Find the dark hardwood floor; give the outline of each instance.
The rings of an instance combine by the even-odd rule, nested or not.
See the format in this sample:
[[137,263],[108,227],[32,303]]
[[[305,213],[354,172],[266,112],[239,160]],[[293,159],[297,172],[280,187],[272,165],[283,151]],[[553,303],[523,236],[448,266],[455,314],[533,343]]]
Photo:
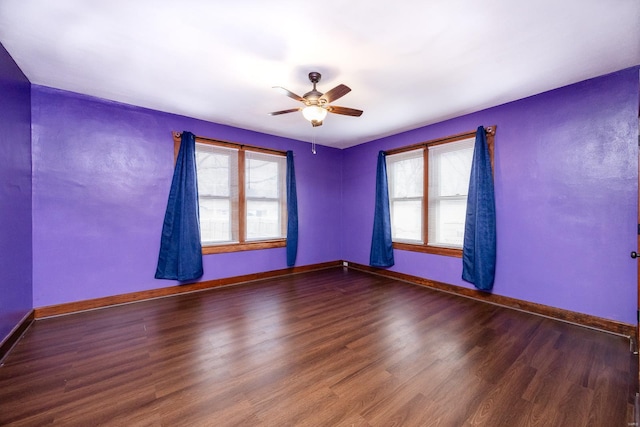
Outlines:
[[632,418],[631,390],[634,386],[628,339],[511,310],[356,271],[336,268],[36,321],[0,366],[0,424],[22,426],[64,425],[173,426],[561,426],[626,426]]

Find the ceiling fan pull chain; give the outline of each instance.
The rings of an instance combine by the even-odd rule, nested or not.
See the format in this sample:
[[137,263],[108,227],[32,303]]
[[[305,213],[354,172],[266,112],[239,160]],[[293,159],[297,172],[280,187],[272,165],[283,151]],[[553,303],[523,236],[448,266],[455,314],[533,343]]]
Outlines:
[[315,141],[316,133],[313,129],[312,132],[312,154],[316,155],[316,143]]

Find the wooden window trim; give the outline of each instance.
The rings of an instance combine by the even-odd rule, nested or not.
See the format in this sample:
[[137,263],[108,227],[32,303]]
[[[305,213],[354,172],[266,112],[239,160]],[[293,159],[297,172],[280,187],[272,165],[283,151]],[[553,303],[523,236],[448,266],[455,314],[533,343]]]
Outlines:
[[[428,160],[428,147],[439,145],[469,138],[475,136],[476,130],[453,135],[446,137],[401,147],[385,151],[385,155],[392,155],[419,149],[424,149],[423,158],[423,237],[423,243],[392,242],[393,248],[395,249],[439,255],[462,258],[462,249],[428,245],[428,218],[429,204],[428,185],[429,181]],[[485,127],[485,131],[492,170],[494,174],[494,139],[497,125]]]
[[[427,150],[429,146],[434,146],[465,139],[475,136],[476,132],[475,130],[461,133],[437,139],[434,139],[419,143],[405,146],[388,150],[385,151],[385,155],[392,155],[414,150],[421,149]],[[492,168],[492,172],[494,169],[494,139],[497,126],[493,125],[494,126],[485,127],[485,130]]]
[[273,240],[257,241],[238,243],[203,246],[202,251],[203,255],[210,254],[227,253],[243,251],[264,249],[286,247],[286,239]]
[[[215,139],[198,136],[195,137],[195,142],[221,146],[228,148],[233,148],[261,152],[268,154],[273,154],[285,156],[287,152],[283,150],[265,148],[247,144],[242,144]],[[182,132],[173,131],[172,134],[174,142],[174,162],[177,157],[180,146]]]
[[[245,155],[238,155],[239,167],[238,180],[238,217],[231,220],[239,222],[231,227],[237,227],[239,235],[238,236],[240,242],[236,243],[226,243],[202,246],[202,255],[265,249],[286,247],[286,238],[276,239],[268,239],[256,241],[245,241],[246,220],[242,221],[239,218],[246,218],[245,175],[244,171]],[[266,148],[245,144],[241,144],[203,137],[196,136],[194,142],[220,146],[227,148],[234,148],[240,151],[251,151],[274,155],[286,156],[286,151]],[[174,165],[177,158],[181,143],[181,132],[172,131],[172,135],[174,143]],[[286,219],[286,206],[284,206],[285,217]],[[286,225],[282,225],[283,229],[286,230]]]
[[225,246],[243,245],[245,243],[246,229],[246,201],[245,180],[246,176],[245,165],[245,156],[239,152],[238,159],[238,178],[239,176],[238,185],[238,214],[236,219],[238,228],[238,243],[226,244]]

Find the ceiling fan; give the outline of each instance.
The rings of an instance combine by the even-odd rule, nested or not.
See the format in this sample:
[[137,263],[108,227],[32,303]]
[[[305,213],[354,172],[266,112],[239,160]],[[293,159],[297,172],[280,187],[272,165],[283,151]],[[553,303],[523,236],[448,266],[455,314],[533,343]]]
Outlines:
[[328,112],[336,114],[358,117],[362,115],[363,111],[351,108],[329,105],[332,102],[347,94],[351,90],[348,86],[341,84],[323,94],[316,89],[316,84],[321,80],[321,74],[318,72],[310,72],[308,76],[313,85],[313,89],[302,96],[302,97],[282,87],[274,86],[274,88],[279,90],[289,97],[305,104],[304,107],[278,111],[269,113],[272,116],[301,111],[306,120],[311,122],[313,127],[321,126]]

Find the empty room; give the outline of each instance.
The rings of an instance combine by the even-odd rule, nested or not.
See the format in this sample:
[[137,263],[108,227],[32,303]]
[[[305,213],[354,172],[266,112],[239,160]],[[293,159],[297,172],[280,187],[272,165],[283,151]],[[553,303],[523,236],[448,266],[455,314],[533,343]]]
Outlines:
[[618,426],[639,425],[638,370],[639,234],[640,3],[636,0],[400,2],[174,1],[1,0],[0,5],[0,381],[0,426]]

